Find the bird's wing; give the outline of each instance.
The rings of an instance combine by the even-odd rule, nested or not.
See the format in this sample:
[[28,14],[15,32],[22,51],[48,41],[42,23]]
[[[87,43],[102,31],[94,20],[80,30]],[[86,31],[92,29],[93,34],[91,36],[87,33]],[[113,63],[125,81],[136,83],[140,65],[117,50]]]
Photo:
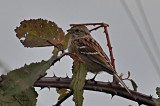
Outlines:
[[78,49],[79,53],[86,56],[86,57],[94,62],[95,62],[100,65],[110,70],[113,70],[113,68],[109,59],[101,47],[96,40],[91,37],[83,37],[85,38],[76,39],[75,41],[78,45]]

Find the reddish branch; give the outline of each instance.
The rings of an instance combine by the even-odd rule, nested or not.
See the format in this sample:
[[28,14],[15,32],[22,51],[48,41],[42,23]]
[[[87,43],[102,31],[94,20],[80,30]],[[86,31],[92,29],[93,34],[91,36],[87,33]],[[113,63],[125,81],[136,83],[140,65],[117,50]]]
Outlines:
[[[146,95],[132,90],[129,91],[131,92],[133,96],[129,95],[124,88],[118,85],[110,83],[110,82],[91,81],[86,81],[86,83],[84,87],[85,90],[95,91],[107,93],[112,95],[113,96],[115,95],[120,96],[124,98],[126,98],[136,102],[141,105],[142,104],[150,106],[156,106],[156,105],[153,100],[154,98],[151,96]],[[72,79],[71,78],[67,78],[51,77],[44,77],[37,81],[34,85],[35,87],[39,87],[44,88],[44,87],[59,88],[65,88],[70,89],[69,86],[71,82]]]
[[97,25],[101,25],[110,26],[108,24],[104,23],[86,23],[82,24],[70,24],[70,26],[75,26],[88,25],[95,25],[93,26]]
[[108,44],[107,44],[109,49],[111,60],[112,65],[115,70],[116,70],[115,65],[115,60],[113,54],[112,47],[110,41],[109,34],[108,33],[107,26],[104,26],[104,31],[106,35],[106,37]]

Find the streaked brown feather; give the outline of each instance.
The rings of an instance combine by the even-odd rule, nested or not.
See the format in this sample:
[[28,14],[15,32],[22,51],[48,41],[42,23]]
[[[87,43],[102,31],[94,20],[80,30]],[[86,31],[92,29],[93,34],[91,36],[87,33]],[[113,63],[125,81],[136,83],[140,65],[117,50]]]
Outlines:
[[[78,48],[78,51],[74,50],[73,51],[77,52],[76,55],[77,53],[83,55],[82,57],[81,55],[82,61],[84,56],[85,57],[86,55],[87,59],[89,59],[94,62],[98,64],[96,65],[101,65],[101,67],[104,67],[109,70],[106,71],[111,74],[115,73],[114,72],[114,70],[109,59],[106,54],[105,54],[103,50],[96,40],[95,40],[91,37],[87,37],[89,36],[78,39],[74,39],[72,42],[73,45],[74,43],[74,46],[77,44],[78,44],[78,47],[74,47],[72,48],[76,49],[74,48]],[[86,54],[88,53],[98,53],[96,54]],[[79,47],[84,47],[82,48]]]

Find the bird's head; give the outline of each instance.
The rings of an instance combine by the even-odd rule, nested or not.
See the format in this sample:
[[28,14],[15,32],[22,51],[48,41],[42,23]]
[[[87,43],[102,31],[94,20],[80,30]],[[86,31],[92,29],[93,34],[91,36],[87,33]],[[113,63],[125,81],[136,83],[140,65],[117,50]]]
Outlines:
[[90,36],[90,32],[88,28],[85,26],[74,26],[72,27],[68,30],[67,31],[70,35],[71,33],[71,38],[73,39],[77,38],[75,39],[87,36]]

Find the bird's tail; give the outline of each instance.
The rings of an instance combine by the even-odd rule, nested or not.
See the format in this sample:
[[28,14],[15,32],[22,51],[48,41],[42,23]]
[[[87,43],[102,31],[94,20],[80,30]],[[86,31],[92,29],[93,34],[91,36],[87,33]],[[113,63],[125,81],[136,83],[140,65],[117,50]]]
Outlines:
[[125,83],[123,82],[119,76],[115,73],[114,76],[117,78],[115,79],[119,79],[118,80],[123,86],[130,95],[132,96],[132,95]]

